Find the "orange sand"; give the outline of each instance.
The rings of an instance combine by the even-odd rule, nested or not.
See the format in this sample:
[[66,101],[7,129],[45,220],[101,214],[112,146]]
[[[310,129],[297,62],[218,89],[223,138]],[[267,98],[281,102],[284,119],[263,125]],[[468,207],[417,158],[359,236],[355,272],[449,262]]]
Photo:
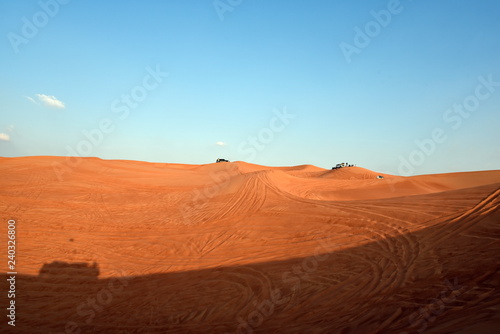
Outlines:
[[[241,162],[200,165],[163,164],[132,161],[108,161],[95,158],[26,157],[22,158],[0,158],[1,255],[6,268],[6,220],[16,219],[17,242],[16,327],[8,326],[4,312],[0,332],[29,333],[397,333],[410,333],[496,333],[500,328],[500,170],[402,177],[382,174],[358,167],[328,170],[309,165],[290,167],[267,167]],[[2,292],[1,309],[7,307],[6,293]]]

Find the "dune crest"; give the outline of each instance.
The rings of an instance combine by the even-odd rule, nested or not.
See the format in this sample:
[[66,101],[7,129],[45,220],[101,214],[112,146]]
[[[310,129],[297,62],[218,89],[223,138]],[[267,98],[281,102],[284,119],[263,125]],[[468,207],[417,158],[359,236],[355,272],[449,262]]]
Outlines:
[[[171,164],[90,158],[25,157],[21,158],[0,158],[0,206],[3,217],[16,220],[18,228],[20,293],[18,298],[19,332],[32,333],[64,332],[69,321],[83,332],[109,333],[212,332],[270,332],[305,333],[313,329],[319,333],[417,332],[425,327],[436,332],[474,333],[478,328],[486,333],[500,323],[499,312],[491,312],[500,306],[499,282],[500,224],[500,170],[401,177],[382,174],[359,167],[330,170],[310,165],[287,167],[269,167],[241,162],[228,162],[200,165]],[[85,303],[90,298],[99,301],[92,318]],[[434,311],[432,321],[420,315]],[[8,241],[3,233],[0,243]]]

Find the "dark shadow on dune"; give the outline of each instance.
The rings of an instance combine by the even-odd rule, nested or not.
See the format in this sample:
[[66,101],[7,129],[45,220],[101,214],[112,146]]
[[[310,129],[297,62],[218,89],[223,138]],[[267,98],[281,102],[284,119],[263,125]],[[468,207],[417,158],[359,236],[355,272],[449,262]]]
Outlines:
[[[498,289],[500,278],[500,227],[498,210],[483,215],[463,233],[458,227],[471,222],[463,219],[450,226],[446,222],[423,230],[374,241],[358,247],[334,251],[328,251],[334,244],[318,240],[318,252],[309,257],[239,266],[137,276],[121,276],[118,269],[115,277],[98,279],[99,268],[97,264],[53,262],[42,267],[39,276],[17,275],[17,327],[11,328],[2,323],[2,332],[25,333],[277,333],[399,333],[404,330],[415,334],[423,327],[428,333],[452,331],[478,322],[499,321],[500,293]],[[481,239],[470,235],[486,235],[490,238]],[[6,298],[2,296],[2,310],[6,305]],[[5,283],[5,274],[1,278]]]
[[97,280],[99,275],[99,270],[98,265],[94,262],[93,264],[89,264],[85,262],[74,263],[70,263],[61,261],[56,261],[44,264],[40,270],[38,276],[41,280],[45,280],[49,281],[55,279],[62,279],[80,281],[91,280]]

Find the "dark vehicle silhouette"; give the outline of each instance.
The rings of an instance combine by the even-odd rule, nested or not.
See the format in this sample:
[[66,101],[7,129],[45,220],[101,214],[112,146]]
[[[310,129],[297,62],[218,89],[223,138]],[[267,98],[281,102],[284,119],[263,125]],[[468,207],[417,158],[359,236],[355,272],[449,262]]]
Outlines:
[[96,280],[99,275],[99,270],[98,265],[94,262],[93,264],[89,264],[85,262],[71,263],[60,261],[55,261],[51,263],[45,263],[41,268],[39,272],[39,277],[43,279],[63,278],[67,280]]

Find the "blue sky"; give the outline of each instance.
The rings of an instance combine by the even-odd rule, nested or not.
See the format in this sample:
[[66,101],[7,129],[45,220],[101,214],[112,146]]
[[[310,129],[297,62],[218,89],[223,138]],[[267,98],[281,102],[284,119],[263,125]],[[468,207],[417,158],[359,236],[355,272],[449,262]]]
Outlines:
[[123,159],[195,164],[212,163],[219,157],[273,166],[312,164],[326,168],[345,161],[377,171],[405,175],[475,170],[500,169],[500,39],[500,3],[496,1],[407,0],[375,1],[267,1],[263,0],[169,1],[105,1],[57,0],[23,1],[0,1],[0,156],[65,155],[95,156],[106,159]]

